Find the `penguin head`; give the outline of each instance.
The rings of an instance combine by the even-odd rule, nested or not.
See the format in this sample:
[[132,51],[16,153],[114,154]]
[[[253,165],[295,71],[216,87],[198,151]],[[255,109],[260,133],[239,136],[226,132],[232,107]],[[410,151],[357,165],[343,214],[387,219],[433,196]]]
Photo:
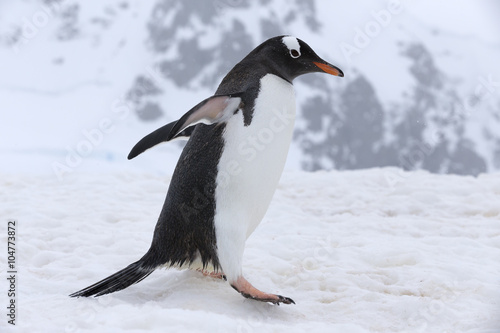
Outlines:
[[268,66],[271,73],[278,75],[290,82],[297,77],[304,74],[317,72],[326,73],[340,77],[344,76],[343,72],[337,67],[327,62],[321,58],[314,52],[310,46],[303,41],[293,36],[279,36],[267,40],[257,47],[252,53]]

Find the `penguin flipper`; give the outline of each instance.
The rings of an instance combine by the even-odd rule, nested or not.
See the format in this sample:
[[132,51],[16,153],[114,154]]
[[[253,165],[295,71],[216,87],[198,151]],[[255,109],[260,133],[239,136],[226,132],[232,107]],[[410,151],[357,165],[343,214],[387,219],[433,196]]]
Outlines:
[[194,129],[196,124],[201,123],[206,123],[211,124],[223,121],[233,114],[240,107],[241,99],[240,97],[242,93],[227,95],[215,95],[204,100],[190,110],[178,120],[163,126],[149,134],[139,141],[132,149],[127,157],[129,160],[134,158],[140,154],[158,144],[176,139],[189,138]]
[[212,124],[222,122],[226,120],[236,112],[241,106],[242,101],[241,98],[242,93],[234,93],[236,94],[224,95],[215,95],[208,98],[199,103],[180,118],[173,126],[167,138],[167,141],[175,137],[176,137],[186,129],[199,123]]
[[177,122],[178,121],[174,121],[157,129],[143,138],[133,147],[128,156],[128,160],[132,159],[140,154],[156,145],[167,141],[171,141],[174,139],[189,138],[191,134],[195,127],[189,127],[179,133],[173,138],[169,139],[168,137],[172,129]]

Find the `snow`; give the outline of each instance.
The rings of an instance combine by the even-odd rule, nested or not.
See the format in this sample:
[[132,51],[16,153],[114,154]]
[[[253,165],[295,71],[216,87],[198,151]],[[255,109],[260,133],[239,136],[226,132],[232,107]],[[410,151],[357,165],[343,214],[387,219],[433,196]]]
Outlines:
[[[430,0],[423,0],[411,4],[407,9],[426,25],[431,25],[438,29],[452,32],[457,35],[468,36],[489,42],[498,44],[500,41],[498,34],[498,22],[496,18],[498,14],[498,3],[493,0],[484,0],[475,2],[471,2],[466,0],[446,0],[437,2]],[[442,19],[445,12],[446,19]]]
[[[420,171],[404,172],[395,168],[307,173],[298,171],[284,173],[267,215],[247,242],[243,265],[244,274],[256,287],[293,298],[297,304],[277,306],[244,299],[225,282],[206,277],[194,271],[159,270],[143,281],[120,292],[98,298],[70,299],[67,295],[115,272],[141,257],[149,246],[155,222],[162,206],[169,181],[168,174],[115,169],[99,173],[79,171],[68,175],[60,182],[54,174],[1,173],[0,216],[17,220],[18,286],[18,317],[15,332],[135,332],[153,331],[226,332],[284,331],[341,332],[497,332],[500,328],[500,200],[500,173],[483,174],[476,178],[450,175],[435,175]],[[0,322],[0,332],[8,326],[4,317]],[[7,290],[7,280],[2,277],[1,290]],[[6,256],[0,257],[2,271],[6,266]],[[6,222],[2,228],[2,235],[6,235]]]

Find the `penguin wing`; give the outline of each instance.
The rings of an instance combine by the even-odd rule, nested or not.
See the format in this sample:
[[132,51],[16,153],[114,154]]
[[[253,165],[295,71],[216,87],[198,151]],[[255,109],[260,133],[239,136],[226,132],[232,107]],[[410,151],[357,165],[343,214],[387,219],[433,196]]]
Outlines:
[[168,140],[168,136],[173,128],[177,121],[174,121],[154,131],[143,138],[134,146],[127,157],[129,160],[134,158],[148,149],[162,142],[171,141],[175,139],[184,139],[189,138],[191,134],[195,127],[188,127],[173,138]]
[[242,93],[236,93],[238,94],[224,95],[215,95],[204,100],[194,107],[180,118],[175,124],[171,130],[167,139],[169,140],[175,137],[181,133],[186,129],[199,123],[212,124],[222,122],[226,120],[236,112],[241,106],[241,97]]
[[215,95],[204,100],[190,110],[177,121],[172,122],[160,128],[149,134],[139,141],[132,149],[127,157],[129,160],[137,156],[152,147],[160,143],[175,140],[173,139],[189,138],[194,129],[196,124],[200,123],[211,124],[218,123],[226,120],[240,108],[241,102],[241,97],[242,93],[227,95]]

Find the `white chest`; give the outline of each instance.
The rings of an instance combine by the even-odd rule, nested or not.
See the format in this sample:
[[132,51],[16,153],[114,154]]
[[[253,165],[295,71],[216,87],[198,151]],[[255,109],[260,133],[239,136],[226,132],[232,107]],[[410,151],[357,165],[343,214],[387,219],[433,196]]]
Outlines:
[[248,237],[259,224],[267,210],[278,183],[283,170],[292,137],[295,117],[295,99],[293,85],[271,73],[261,79],[260,92],[256,101],[252,121],[249,126],[244,126],[242,113],[240,112],[229,119],[224,133],[225,145],[219,164],[217,180],[216,201],[216,224],[235,223],[239,225]]

